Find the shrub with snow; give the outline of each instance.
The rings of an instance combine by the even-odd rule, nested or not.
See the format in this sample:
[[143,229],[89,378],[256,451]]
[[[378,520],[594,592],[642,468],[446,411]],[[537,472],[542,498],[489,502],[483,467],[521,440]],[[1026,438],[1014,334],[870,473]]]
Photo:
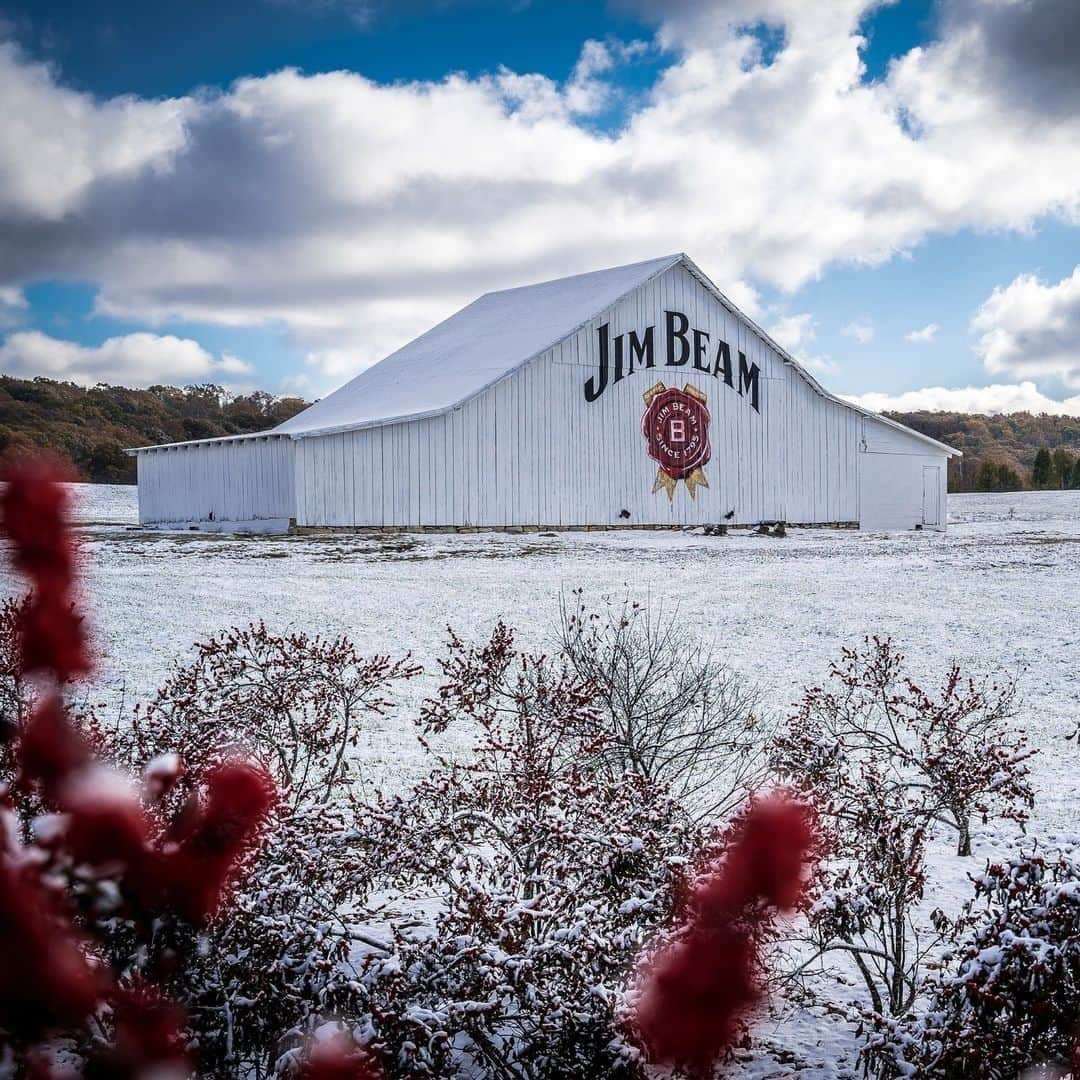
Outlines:
[[[195,646],[193,658],[177,666],[149,704],[104,730],[99,719],[91,719],[100,741],[117,761],[146,771],[151,786],[159,763],[178,757],[186,766],[164,801],[176,812],[203,776],[241,745],[274,779],[279,794],[262,847],[251,863],[245,885],[233,895],[229,916],[194,934],[182,925],[157,940],[175,956],[171,978],[175,994],[187,1003],[190,1035],[198,1044],[200,1065],[209,1071],[258,1077],[294,1070],[309,1036],[329,1016],[355,1016],[360,1008],[357,973],[349,961],[353,940],[348,912],[355,894],[354,880],[361,866],[351,805],[357,779],[353,754],[365,720],[389,707],[391,687],[420,671],[411,661],[360,657],[348,638],[324,639],[297,633],[277,636],[260,623],[227,631]],[[119,928],[110,945],[122,957],[139,947],[137,938]]]
[[774,765],[793,783],[834,803],[838,817],[845,818],[865,788],[858,771],[869,762],[877,773],[875,781],[897,786],[921,806],[928,824],[939,823],[957,832],[958,855],[971,855],[971,822],[993,815],[1023,825],[1034,800],[1027,763],[1035,752],[1015,725],[1015,687],[1012,680],[980,686],[951,664],[937,692],[925,690],[904,674],[905,658],[887,639],[867,638],[860,649],[845,647],[825,686],[810,688],[775,745]]
[[887,640],[870,638],[858,649],[845,648],[825,685],[807,690],[798,710],[775,742],[774,764],[782,776],[819,808],[829,858],[820,865],[819,898],[808,913],[806,943],[809,954],[798,973],[810,970],[826,957],[849,957],[863,982],[872,1009],[880,1015],[900,1016],[915,1004],[929,962],[940,948],[952,925],[943,911],[920,912],[927,885],[925,846],[936,828],[956,830],[959,856],[971,853],[971,820],[991,814],[1023,824],[1034,799],[1026,765],[1033,752],[1012,724],[1014,689],[1011,682],[981,688],[951,665],[938,692],[927,692],[904,674],[904,656]]
[[393,925],[392,953],[370,955],[365,976],[367,1004],[387,1068],[394,1075],[522,1077],[641,1075],[640,1055],[616,1032],[620,1003],[644,943],[670,920],[687,887],[689,863],[704,837],[666,789],[633,772],[611,777],[603,763],[608,737],[593,706],[594,687],[557,663],[516,650],[511,632],[500,623],[488,644],[476,650],[453,638],[440,691],[422,712],[425,731],[441,731],[452,725],[475,733],[474,747],[461,761],[439,756],[431,773],[409,796],[373,803],[360,825],[371,846],[371,890],[391,890],[394,910],[434,909],[430,926],[416,927],[410,917]]
[[1033,853],[991,865],[974,879],[975,893],[941,966],[927,990],[929,1005],[916,1016],[897,1019],[875,1017],[866,1055],[881,1076],[947,1078],[1015,1077],[1034,1067],[1056,1066],[1055,1075],[1061,1075],[1073,1064],[1080,1016],[1080,863],[1072,856],[1043,857]]

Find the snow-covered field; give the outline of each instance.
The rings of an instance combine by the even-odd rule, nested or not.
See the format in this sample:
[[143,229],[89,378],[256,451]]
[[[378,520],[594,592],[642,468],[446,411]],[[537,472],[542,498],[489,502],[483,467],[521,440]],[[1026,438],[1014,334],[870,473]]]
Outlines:
[[[760,685],[771,708],[783,711],[806,684],[820,680],[841,645],[869,634],[889,635],[902,644],[918,674],[933,678],[954,657],[975,674],[1021,670],[1025,720],[1035,743],[1054,749],[1040,760],[1044,792],[1038,817],[1052,825],[1071,825],[1075,811],[1073,775],[1080,756],[1062,737],[1074,727],[1080,695],[1080,492],[951,496],[949,533],[872,534],[849,530],[795,530],[782,540],[742,533],[716,538],[671,532],[421,535],[331,534],[299,537],[237,538],[139,531],[132,487],[79,485],[77,502],[84,532],[89,605],[105,661],[99,687],[112,695],[124,686],[129,700],[147,694],[192,642],[225,627],[263,618],[270,627],[350,634],[364,651],[410,652],[432,670],[448,624],[465,637],[480,638],[502,617],[532,646],[548,643],[562,592],[581,586],[595,599],[626,596],[677,610],[737,670]],[[393,761],[396,775],[413,754],[408,717],[399,714],[370,736],[372,765]]]
[[[134,488],[79,486],[78,497],[90,610],[104,661],[95,693],[107,701],[123,692],[129,702],[147,694],[191,642],[225,627],[263,618],[270,627],[348,634],[366,651],[412,654],[432,671],[448,623],[464,637],[478,639],[500,618],[519,629],[523,642],[540,647],[549,643],[561,593],[582,585],[593,600],[631,597],[677,610],[739,672],[760,686],[769,707],[781,715],[803,686],[821,680],[842,644],[869,634],[889,635],[903,646],[918,677],[933,680],[953,658],[977,676],[1009,669],[1020,673],[1024,727],[1042,752],[1033,764],[1040,795],[1030,831],[1049,837],[1077,829],[1080,747],[1066,740],[1080,714],[1080,492],[951,496],[949,534],[800,530],[781,540],[742,533],[716,538],[669,532],[369,536],[345,533],[303,537],[237,538],[143,532],[137,528]],[[846,1027],[802,1012],[763,1030],[807,1066],[801,1076],[852,1076],[854,1043]],[[402,784],[422,766],[407,716],[428,683],[412,686],[400,710],[372,728],[364,752],[372,779]],[[952,863],[941,849],[940,898],[947,901],[964,893],[966,867]],[[758,1057],[746,1075],[789,1076],[791,1068]],[[977,856],[1009,843],[1009,837],[982,835]],[[5,568],[4,589],[16,588]]]

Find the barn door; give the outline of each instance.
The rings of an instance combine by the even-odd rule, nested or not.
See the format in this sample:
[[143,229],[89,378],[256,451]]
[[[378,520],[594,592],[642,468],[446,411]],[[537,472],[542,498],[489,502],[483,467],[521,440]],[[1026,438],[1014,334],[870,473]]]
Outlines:
[[924,466],[922,471],[923,481],[923,525],[928,526],[940,526],[941,520],[940,466]]

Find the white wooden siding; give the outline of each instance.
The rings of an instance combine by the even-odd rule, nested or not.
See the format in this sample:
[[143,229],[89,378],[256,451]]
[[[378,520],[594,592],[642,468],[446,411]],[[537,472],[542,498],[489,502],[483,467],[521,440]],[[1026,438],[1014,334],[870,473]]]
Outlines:
[[[868,530],[893,531],[909,530],[922,527],[939,531],[945,531],[947,515],[947,454],[928,453],[915,454],[905,451],[896,453],[868,452],[860,454],[860,479],[861,527]],[[940,515],[937,525],[926,524],[924,517],[923,466],[938,467],[938,504]]]
[[863,449],[871,453],[907,454],[923,456],[936,453],[935,449],[925,440],[915,434],[882,422],[871,417],[866,417],[863,422]]
[[138,451],[137,458],[140,523],[149,524],[240,523],[274,522],[287,524],[295,515],[293,443],[287,436],[263,436],[232,440],[211,441]]
[[[601,524],[675,525],[722,521],[731,510],[735,524],[777,519],[800,523],[855,523],[859,521],[859,444],[864,432],[861,414],[820,394],[742,319],[727,309],[683,266],[677,266],[632,293],[563,342],[456,409],[436,417],[299,439],[295,444],[296,518],[300,525],[415,526],[579,526]],[[648,456],[640,428],[644,392],[658,381],[681,387],[689,383],[706,393],[713,456],[704,469],[709,485],[692,498],[681,481],[671,502],[664,491],[651,492],[658,467]],[[664,310],[678,310],[709,336],[711,360],[721,338],[730,344],[737,386],[739,349],[760,369],[760,412],[721,380],[687,366],[667,368]],[[609,386],[596,402],[586,403],[582,389],[596,362],[596,331],[606,321],[613,336],[654,325],[656,365]]]

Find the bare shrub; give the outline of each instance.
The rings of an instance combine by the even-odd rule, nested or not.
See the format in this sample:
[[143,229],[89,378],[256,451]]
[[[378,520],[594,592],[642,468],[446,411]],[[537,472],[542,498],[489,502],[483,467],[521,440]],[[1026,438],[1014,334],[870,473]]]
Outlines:
[[991,814],[1023,824],[1035,796],[1028,779],[1026,739],[1012,727],[1014,692],[1013,682],[981,688],[951,665],[937,693],[926,692],[904,673],[904,656],[887,640],[870,638],[859,649],[845,648],[825,685],[808,689],[787,728],[775,739],[773,761],[776,770],[819,808],[831,856],[821,867],[818,899],[809,913],[806,941],[810,954],[797,975],[832,954],[845,953],[853,959],[877,1016],[902,1016],[916,1001],[930,961],[954,927],[944,911],[922,911],[927,881],[925,850],[936,826],[956,831],[959,856],[971,854],[971,820]]
[[701,640],[694,628],[679,619],[678,612],[652,611],[631,601],[599,611],[590,610],[580,589],[562,601],[558,638],[561,655],[578,677],[595,687],[594,705],[610,738],[606,740],[603,759],[610,777],[629,771],[667,787],[699,820],[725,819],[759,786],[767,773],[770,725],[761,719],[759,694],[722,663]]
[[900,1016],[912,1007],[920,990],[928,961],[939,949],[951,925],[941,910],[934,910],[927,921],[920,909],[928,882],[925,858],[927,827],[925,814],[870,766],[861,773],[862,795],[840,823],[834,816],[826,836],[832,858],[819,868],[816,898],[808,913],[805,939],[811,953],[795,974],[799,976],[833,953],[852,957],[876,1014],[888,1016]]

